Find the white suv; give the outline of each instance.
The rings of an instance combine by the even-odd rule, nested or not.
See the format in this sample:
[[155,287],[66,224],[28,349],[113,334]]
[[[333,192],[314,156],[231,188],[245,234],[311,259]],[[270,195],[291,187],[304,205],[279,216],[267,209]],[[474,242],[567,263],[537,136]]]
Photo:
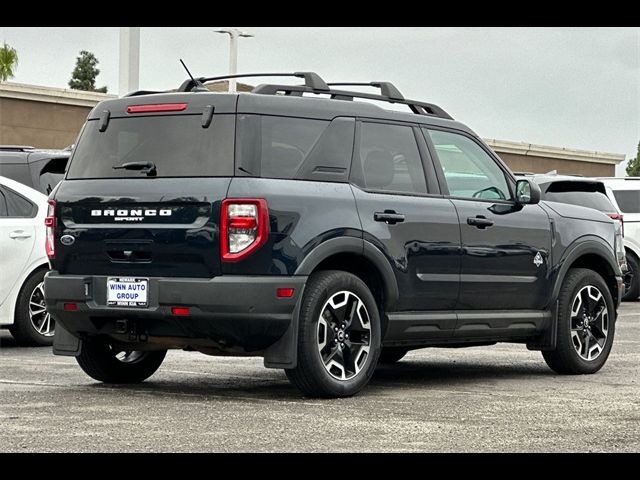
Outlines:
[[624,233],[624,240],[628,269],[625,278],[625,293],[623,300],[637,300],[640,295],[640,274],[639,270],[640,246],[640,177],[628,177],[626,178],[600,178],[605,185],[608,197],[623,217]]

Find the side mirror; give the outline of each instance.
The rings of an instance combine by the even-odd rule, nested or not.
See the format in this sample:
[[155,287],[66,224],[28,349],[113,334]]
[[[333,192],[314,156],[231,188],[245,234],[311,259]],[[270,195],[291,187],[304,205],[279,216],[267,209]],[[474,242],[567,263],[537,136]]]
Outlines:
[[521,179],[516,181],[516,202],[523,205],[528,204],[539,204],[541,197],[541,191],[539,186],[534,182],[528,179]]

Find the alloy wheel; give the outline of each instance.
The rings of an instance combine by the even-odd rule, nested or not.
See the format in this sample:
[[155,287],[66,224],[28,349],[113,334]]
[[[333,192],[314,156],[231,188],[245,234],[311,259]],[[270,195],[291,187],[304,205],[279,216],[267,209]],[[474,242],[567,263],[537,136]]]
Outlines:
[[576,351],[582,360],[592,361],[599,357],[603,351],[607,340],[609,325],[609,312],[605,298],[597,287],[588,284],[576,294],[572,303],[571,316],[571,340]]
[[40,282],[34,289],[29,299],[29,317],[33,327],[37,333],[45,337],[52,337],[55,332],[55,321],[46,310],[44,292],[44,283]]
[[371,338],[371,327],[369,314],[366,307],[360,298],[352,292],[342,291],[331,296],[322,308],[317,327],[317,345],[320,356],[326,371],[334,378],[338,380],[348,380],[356,376],[366,366],[369,355]]

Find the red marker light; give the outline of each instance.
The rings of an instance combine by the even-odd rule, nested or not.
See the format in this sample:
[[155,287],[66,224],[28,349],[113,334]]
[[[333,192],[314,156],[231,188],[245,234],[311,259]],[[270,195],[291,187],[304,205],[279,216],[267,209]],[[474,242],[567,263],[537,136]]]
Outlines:
[[276,292],[277,297],[280,298],[289,298],[293,297],[294,293],[294,288],[278,288]]
[[165,112],[169,112],[184,111],[187,107],[188,104],[184,103],[177,103],[175,104],[158,104],[136,105],[132,105],[127,107],[127,113],[131,114],[134,113],[144,113]]
[[175,316],[189,316],[190,314],[190,309],[186,307],[171,307],[171,314]]

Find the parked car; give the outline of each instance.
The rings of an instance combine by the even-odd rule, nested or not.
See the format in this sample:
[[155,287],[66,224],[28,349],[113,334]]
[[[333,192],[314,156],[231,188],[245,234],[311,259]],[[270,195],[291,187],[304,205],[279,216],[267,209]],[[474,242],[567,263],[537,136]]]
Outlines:
[[[45,278],[46,307],[57,319],[54,353],[75,356],[81,368],[96,381],[120,383],[144,381],[160,367],[168,348],[194,350],[213,355],[261,355],[267,367],[284,369],[293,384],[310,396],[339,397],[356,394],[368,383],[378,362],[397,362],[408,350],[426,347],[467,347],[514,341],[541,352],[549,367],[562,374],[596,373],[605,363],[613,342],[616,312],[624,286],[615,246],[622,241],[609,218],[593,209],[561,203],[540,202],[540,188],[529,178],[518,179],[475,133],[434,104],[405,99],[392,84],[375,82],[380,95],[343,90],[310,72],[292,74],[304,79],[305,85],[260,85],[247,94],[208,93],[202,84],[214,79],[187,80],[177,91],[162,93],[141,92],[99,103],[90,113],[63,180],[50,196],[48,250],[53,269]],[[405,105],[412,113],[390,111],[360,99]]]
[[43,282],[44,276],[48,269],[48,260],[45,250],[45,227],[44,223],[48,208],[46,196],[20,183],[0,176],[0,328],[8,328],[18,343],[24,345],[52,345],[55,326],[55,322],[45,308]]
[[624,217],[624,243],[628,268],[624,278],[626,290],[623,300],[636,301],[640,295],[640,215],[640,177],[628,177],[624,178],[602,178],[608,196],[619,214]]
[[[604,183],[600,179],[569,175],[554,174],[525,174],[534,180],[541,188],[541,199],[550,202],[566,203],[596,209],[615,221],[614,225],[618,235],[624,236],[624,217],[609,197]],[[624,246],[623,242],[618,242],[616,253],[624,275],[628,270]],[[517,177],[522,175],[516,173]]]
[[63,178],[67,163],[71,153],[71,147],[64,150],[54,150],[36,149],[30,146],[0,145],[0,176],[12,179],[30,187],[46,195],[50,193],[57,184]]

